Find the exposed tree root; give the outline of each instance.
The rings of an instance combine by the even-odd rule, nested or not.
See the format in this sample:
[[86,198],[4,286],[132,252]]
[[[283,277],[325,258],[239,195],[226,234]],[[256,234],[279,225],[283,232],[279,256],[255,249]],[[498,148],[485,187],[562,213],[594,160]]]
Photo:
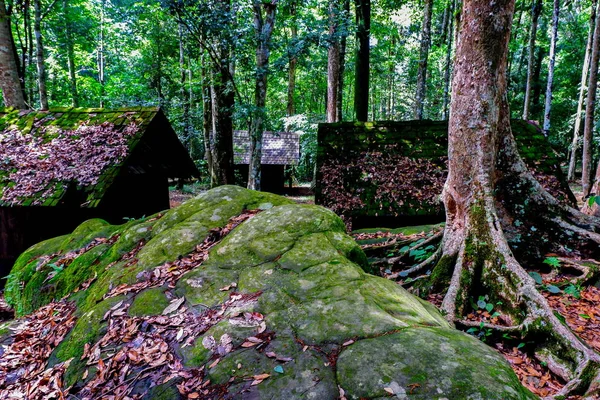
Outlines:
[[[535,337],[538,342],[542,338],[552,349],[553,368],[565,375],[568,382],[556,396],[586,393],[589,389],[593,379],[600,371],[600,356],[571,331],[557,316],[544,297],[536,287],[536,283],[526,270],[515,258],[506,239],[498,217],[495,212],[497,208],[493,197],[485,195],[481,203],[472,205],[470,210],[460,219],[450,219],[446,227],[446,235],[442,244],[442,258],[449,258],[455,260],[450,283],[441,307],[449,320],[460,326],[492,329],[499,332],[520,332],[523,336]],[[468,298],[485,293],[495,300],[502,300],[502,311],[510,315],[511,325],[507,326],[465,320],[461,317],[467,313],[469,305]],[[599,243],[600,235],[557,218],[552,218],[553,225],[572,236]],[[595,274],[594,270],[580,263],[570,261],[564,266],[573,268],[582,273],[577,282],[589,281]]]
[[[407,242],[410,243],[416,242],[416,243],[404,250],[400,252],[397,256],[388,258],[383,258],[372,260],[372,265],[387,265],[395,265],[400,263],[402,259],[411,253],[411,252],[427,246],[433,243],[442,239],[444,232],[443,230],[436,233],[425,240],[419,243],[418,240],[414,240]],[[411,273],[415,272],[432,263],[435,261],[435,257],[431,256],[429,258],[419,265],[424,264],[419,268],[413,266],[414,271],[409,272]],[[397,277],[398,275],[394,276]]]

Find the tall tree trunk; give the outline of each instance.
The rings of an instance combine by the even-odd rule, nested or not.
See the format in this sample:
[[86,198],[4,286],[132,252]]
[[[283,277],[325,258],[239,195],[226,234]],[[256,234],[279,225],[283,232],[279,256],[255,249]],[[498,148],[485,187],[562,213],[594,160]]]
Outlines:
[[600,55],[600,9],[597,8],[596,15],[593,41],[590,68],[586,106],[583,140],[582,171],[582,193],[585,199],[590,193],[591,187],[592,157],[592,143],[594,124],[594,114],[596,101],[598,70]]
[[579,143],[579,139],[583,114],[583,109],[587,88],[588,73],[590,68],[590,63],[595,27],[597,0],[592,0],[588,34],[585,56],[582,71],[577,110],[575,120],[573,139],[571,147],[568,172],[567,177],[569,181],[575,181],[575,173]]
[[328,52],[327,90],[327,112],[327,122],[337,122],[341,119],[338,113],[338,98],[340,91],[340,59],[341,47],[339,29],[340,9],[339,4],[339,0],[329,0],[329,28],[330,42]]
[[6,6],[4,0],[0,0],[0,86],[2,93],[5,106],[10,107],[14,107],[20,109],[26,109],[26,106],[19,78],[17,64],[13,50],[14,44],[10,26],[10,17],[7,12]]
[[188,73],[185,61],[185,50],[183,28],[182,24],[178,24],[179,52],[180,82],[180,88],[181,104],[183,113],[182,117],[183,121],[183,132],[184,144],[190,154],[192,150],[192,133],[190,119],[190,100],[189,93],[186,86],[186,81]]
[[423,20],[421,34],[419,59],[417,77],[417,83],[414,110],[414,118],[420,121],[423,117],[423,113],[426,96],[427,74],[429,49],[431,44],[431,23],[433,7],[433,0],[424,0]]
[[207,54],[202,54],[200,63],[202,93],[203,117],[203,122],[202,127],[204,143],[205,156],[211,187],[215,186],[217,181],[217,177],[214,172],[213,162],[214,146],[214,128],[212,111],[213,107],[212,101],[214,92],[209,69],[206,65],[205,58]]
[[79,106],[79,97],[77,87],[77,83],[75,67],[75,62],[74,45],[72,29],[72,21],[69,12],[68,0],[63,0],[63,13],[65,25],[65,46],[67,50],[67,58],[69,78],[69,84],[73,108]]
[[357,27],[357,49],[355,69],[355,79],[354,102],[356,121],[368,121],[368,115],[369,84],[370,70],[370,40],[371,18],[371,5],[370,0],[355,0],[356,17]]
[[[518,2],[516,5],[515,13],[518,13],[518,17],[516,17],[516,24],[515,24],[511,34],[511,40],[517,40],[521,25],[523,17],[523,6],[519,7]],[[509,56],[508,66],[507,69],[508,89],[510,92],[513,81],[511,78],[511,73],[513,65],[515,61],[516,52],[511,53]]]
[[40,0],[34,0],[34,32],[36,40],[36,62],[38,77],[38,88],[40,100],[40,107],[43,111],[48,109],[48,100],[46,78],[46,73],[44,61],[44,49],[42,37],[41,26],[42,17],[41,2]]
[[216,46],[220,46],[220,60],[226,60],[221,62],[213,80],[212,93],[212,106],[213,134],[212,147],[213,173],[215,177],[215,185],[234,184],[233,143],[233,123],[232,114],[235,104],[235,95],[229,62],[230,58],[229,45],[221,43]]
[[535,61],[535,47],[536,41],[538,20],[542,9],[542,0],[533,0],[531,17],[530,35],[528,49],[528,65],[525,95],[522,119],[527,120],[529,119],[530,112],[531,98],[533,90]]
[[451,16],[447,25],[447,30],[446,36],[448,41],[447,46],[445,67],[444,76],[444,90],[443,94],[442,117],[443,121],[449,119],[450,87],[452,64],[452,56],[454,32],[454,19],[452,15],[455,9],[455,0],[450,0],[448,4],[448,14]]
[[[545,191],[528,170],[519,155],[511,130],[506,77],[508,47],[514,0],[464,0],[463,12],[452,87],[452,102],[449,126],[448,149],[448,176],[442,195],[446,211],[446,223],[440,250],[428,260],[404,272],[408,276],[437,261],[429,285],[447,287],[441,307],[448,320],[461,326],[494,331],[524,333],[544,348],[551,349],[549,360],[565,369],[563,375],[568,382],[555,396],[565,398],[574,393],[583,394],[598,377],[600,357],[559,320],[529,273],[517,260],[518,254],[531,256],[520,241],[511,248],[508,238],[529,237],[530,245],[541,251],[538,260],[547,251],[557,251],[567,244],[581,250],[587,246],[598,247],[600,236],[596,231],[600,226],[600,221],[560,203]],[[472,310],[470,300],[484,293],[497,307],[506,324],[498,325],[464,319]],[[540,237],[556,238],[556,243],[541,243]],[[522,225],[512,223],[518,219]]]
[[553,8],[552,31],[549,59],[548,75],[545,101],[543,131],[546,137],[548,136],[550,128],[550,119],[552,96],[552,91],[554,75],[556,45],[558,34],[558,29],[560,6],[559,0],[554,0]]
[[99,41],[99,45],[97,57],[98,69],[98,77],[100,85],[100,108],[104,108],[105,92],[105,31],[104,33],[105,25],[105,10],[106,0],[102,0],[101,5],[100,26]]
[[[287,93],[287,104],[286,109],[288,117],[296,114],[295,98],[296,76],[297,63],[298,59],[294,49],[294,54],[291,54],[289,58],[288,84]],[[298,35],[297,16],[297,4],[296,0],[292,0],[290,4],[290,14],[292,18],[291,31],[292,36],[291,40],[293,45],[296,45]]]
[[252,121],[250,132],[250,160],[247,189],[257,190],[261,190],[261,172],[262,150],[263,133],[265,128],[266,110],[265,110],[267,90],[267,80],[269,64],[270,48],[271,37],[274,27],[277,4],[276,0],[269,3],[265,2],[255,1],[253,6],[254,16],[254,24],[257,42],[256,59],[255,102],[255,112]]
[[31,13],[29,9],[29,0],[27,0],[27,10],[25,11],[24,18],[27,23],[26,25],[28,41],[27,53],[26,57],[27,61],[23,68],[23,76],[21,80],[24,93],[28,93],[25,97],[29,100],[30,105],[33,104],[35,96],[35,77],[32,76],[28,78],[26,72],[30,70],[30,66],[34,64],[34,42],[33,25],[31,22]]
[[350,0],[343,0],[343,14],[341,15],[344,28],[342,30],[343,33],[340,38],[339,70],[339,79],[337,101],[337,113],[339,122],[344,120],[343,105],[343,99],[345,82],[344,77],[345,73],[347,48],[347,34],[348,18],[350,11]]

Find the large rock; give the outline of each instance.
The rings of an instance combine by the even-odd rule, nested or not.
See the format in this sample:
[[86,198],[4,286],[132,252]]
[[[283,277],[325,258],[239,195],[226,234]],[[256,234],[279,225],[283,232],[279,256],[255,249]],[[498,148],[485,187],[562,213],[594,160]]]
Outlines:
[[[411,295],[393,282],[370,275],[363,251],[345,234],[345,226],[336,215],[322,207],[292,204],[285,198],[229,186],[212,190],[167,213],[115,227],[98,220],[85,222],[71,234],[35,245],[19,258],[7,282],[6,297],[21,316],[62,298],[76,303],[76,323],[49,356],[49,364],[79,398],[104,398],[121,389],[146,398],[177,399],[182,391],[192,398],[291,399],[337,399],[341,394],[349,399],[375,399],[389,397],[423,399],[527,399],[535,397],[523,388],[507,363],[496,352],[469,335],[453,330],[433,306]],[[211,249],[205,261],[203,255],[216,231],[242,212],[251,209],[263,210],[236,227]],[[0,327],[0,333],[8,346],[16,339]]]

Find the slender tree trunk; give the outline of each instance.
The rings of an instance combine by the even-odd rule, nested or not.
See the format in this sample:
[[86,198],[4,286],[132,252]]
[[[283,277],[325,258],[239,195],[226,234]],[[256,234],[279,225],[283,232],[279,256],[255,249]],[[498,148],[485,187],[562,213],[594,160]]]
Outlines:
[[327,122],[337,122],[341,119],[338,113],[338,101],[340,81],[340,55],[341,51],[339,33],[339,15],[340,13],[339,0],[329,0],[329,27],[330,43],[328,51],[327,93]]
[[104,33],[105,25],[105,8],[106,0],[102,0],[101,5],[100,26],[99,41],[99,45],[97,57],[98,69],[98,77],[100,85],[100,108],[104,108],[105,92],[105,38],[105,31]]
[[558,34],[558,29],[560,6],[559,0],[554,0],[553,8],[552,31],[549,59],[548,75],[545,99],[544,121],[543,130],[545,136],[548,136],[550,128],[550,118],[552,98],[552,91],[554,75],[556,45]]
[[211,80],[209,69],[206,65],[205,60],[206,55],[202,53],[201,62],[201,76],[202,94],[203,116],[203,136],[204,142],[205,158],[210,179],[211,187],[215,186],[217,181],[217,177],[214,172],[213,162],[214,146],[214,128],[212,111],[213,109],[213,104],[212,102],[214,89]]
[[371,5],[370,0],[355,0],[357,31],[357,49],[355,69],[355,82],[354,101],[356,121],[368,121],[368,115],[369,84],[370,66],[370,45]]
[[184,144],[190,154],[192,150],[192,133],[190,121],[190,100],[189,93],[186,86],[186,81],[188,73],[185,61],[185,50],[183,28],[182,24],[178,24],[179,51],[180,82],[180,93],[182,105],[183,132]]
[[[296,53],[290,55],[288,77],[287,100],[287,104],[286,108],[288,117],[296,114],[295,97],[296,77],[297,61],[298,61]],[[292,18],[291,32],[292,34],[292,44],[295,46],[298,37],[297,16],[297,2],[294,0],[290,2],[290,14]]]
[[[15,31],[21,53],[19,54],[17,50],[17,42],[14,43],[15,47],[14,51],[17,64],[18,73],[21,86],[26,104],[29,102],[26,89],[27,85],[27,58],[29,42],[28,32],[28,25],[30,21],[29,12],[30,5],[28,0],[21,2],[20,12],[23,14],[23,33],[21,33],[19,24],[15,24]],[[11,25],[11,32],[12,30],[12,23]]]
[[42,13],[40,0],[34,0],[34,30],[36,41],[36,62],[38,77],[38,86],[40,101],[40,107],[43,111],[48,109],[48,100],[46,78],[46,73],[44,61],[44,49],[41,30]]
[[[523,13],[523,7],[519,7],[517,3],[515,13],[518,13],[518,17],[516,19],[516,24],[513,29],[511,35],[511,40],[517,40],[521,25],[522,21]],[[509,57],[508,67],[507,68],[508,90],[510,91],[513,80],[511,80],[511,73],[512,69],[515,59],[516,52],[513,52]]]
[[528,50],[528,66],[526,83],[525,98],[522,119],[527,120],[529,119],[531,100],[533,90],[535,61],[535,45],[536,41],[538,20],[542,7],[542,0],[533,0],[531,18],[530,36]]
[[[446,36],[448,41],[447,46],[445,67],[444,76],[444,87],[442,111],[442,119],[446,121],[449,117],[450,91],[449,89],[450,87],[452,64],[452,56],[454,32],[454,17],[449,18],[449,23],[447,24],[448,30]],[[455,0],[451,0],[448,5],[448,12],[451,16],[454,12],[455,8]]]
[[262,150],[263,133],[265,128],[266,110],[265,110],[267,90],[267,80],[269,64],[270,48],[271,37],[274,27],[277,4],[277,1],[268,2],[255,2],[253,6],[254,14],[254,24],[257,42],[256,57],[255,104],[256,111],[253,117],[250,132],[250,160],[247,189],[257,190],[261,190],[261,172]]
[[347,48],[347,34],[348,18],[350,11],[350,0],[343,0],[343,13],[340,17],[344,27],[342,31],[343,33],[340,38],[339,71],[339,80],[337,100],[337,113],[339,122],[344,120],[343,103],[345,81],[344,77],[345,73]]
[[29,103],[33,104],[35,96],[35,77],[31,76],[27,79],[27,73],[30,69],[34,62],[34,49],[33,42],[34,44],[33,25],[31,22],[31,13],[29,9],[29,0],[27,0],[27,9],[24,13],[24,18],[27,22],[26,26],[27,32],[28,41],[27,54],[27,61],[23,68],[23,72],[22,85],[23,89],[27,94],[27,96],[23,96],[29,99]]
[[[212,149],[213,171],[215,178],[215,185],[234,184],[233,143],[233,122],[232,115],[235,104],[235,96],[230,67],[229,63],[222,62],[214,78],[212,104],[213,132]],[[230,54],[228,45],[224,44],[220,50],[221,60],[230,60]]]
[[13,49],[14,43],[10,27],[10,17],[7,12],[6,6],[4,0],[0,0],[0,87],[2,91],[5,106],[23,109],[27,108],[25,102],[18,73],[18,68]]
[[426,96],[427,74],[429,49],[431,44],[431,23],[433,7],[433,0],[424,0],[423,21],[421,33],[420,50],[417,77],[417,83],[414,110],[414,118],[420,121],[423,117],[423,113]]
[[63,13],[65,25],[65,46],[67,50],[67,58],[69,78],[69,84],[73,108],[79,106],[79,99],[77,85],[75,66],[74,44],[72,30],[72,22],[69,13],[69,9],[68,0],[63,0]]
[[574,181],[579,143],[579,139],[581,128],[581,123],[583,115],[583,109],[587,88],[588,73],[590,68],[590,62],[594,35],[596,14],[597,0],[592,0],[588,34],[585,56],[582,71],[577,110],[575,120],[573,139],[571,148],[568,172],[567,177],[569,181]]
[[597,7],[596,14],[595,25],[589,76],[585,118],[583,140],[582,173],[582,193],[585,199],[590,193],[591,187],[592,157],[592,141],[594,125],[594,115],[596,100],[597,86],[598,68],[600,57],[600,13]]

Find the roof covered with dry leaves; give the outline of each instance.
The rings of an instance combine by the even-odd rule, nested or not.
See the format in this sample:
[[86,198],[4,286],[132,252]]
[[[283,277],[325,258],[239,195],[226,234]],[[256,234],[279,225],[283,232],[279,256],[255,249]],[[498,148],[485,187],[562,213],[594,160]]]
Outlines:
[[[294,132],[264,132],[263,137],[263,144],[261,164],[272,165],[294,165],[298,163],[300,150],[299,141],[299,134]],[[234,145],[234,160],[235,164],[249,164],[250,154],[250,140],[248,131],[234,131],[234,135],[233,139]]]
[[[171,177],[186,178],[197,175],[197,171],[163,113],[157,107],[134,107],[117,109],[55,108],[48,111],[19,110],[12,108],[0,108],[0,206],[57,206],[68,191],[75,190],[83,192],[86,199],[82,207],[96,207],[110,186],[123,169],[135,149],[140,148],[138,159],[159,157],[161,162],[151,161]],[[163,142],[165,146],[155,152],[152,148]],[[147,143],[147,136],[153,136],[151,143]],[[139,174],[146,171],[142,168],[137,168]]]

